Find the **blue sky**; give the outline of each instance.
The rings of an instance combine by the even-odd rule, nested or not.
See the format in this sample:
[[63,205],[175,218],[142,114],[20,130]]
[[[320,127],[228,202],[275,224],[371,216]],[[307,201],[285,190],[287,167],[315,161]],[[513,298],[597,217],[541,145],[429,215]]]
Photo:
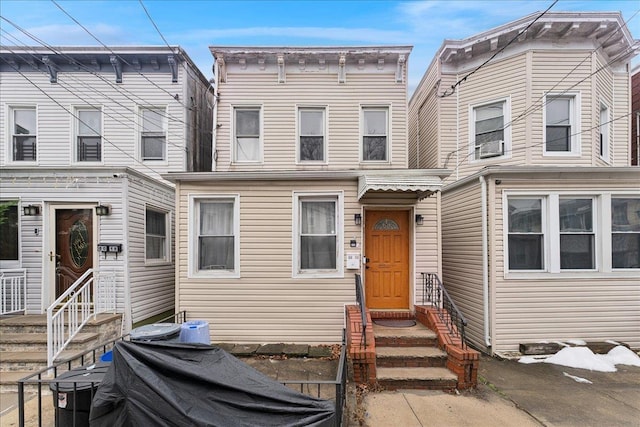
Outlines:
[[[236,45],[267,46],[410,45],[414,47],[409,60],[409,87],[415,87],[444,39],[462,39],[533,13],[545,10],[553,0],[505,1],[286,1],[189,1],[143,0],[144,6],[169,44],[182,46],[207,77],[211,77],[212,58],[207,47],[211,45],[224,46]],[[93,1],[89,0],[56,0],[57,4],[104,43],[110,45],[165,45],[138,0]],[[0,15],[52,45],[99,45],[96,41],[50,0],[1,0]],[[577,1],[561,0],[553,7],[552,11],[621,11],[634,38],[640,38],[640,12],[640,2],[636,0],[608,1]],[[5,20],[0,20],[0,40],[3,45],[39,45]],[[639,63],[640,58],[635,58],[633,64]]]

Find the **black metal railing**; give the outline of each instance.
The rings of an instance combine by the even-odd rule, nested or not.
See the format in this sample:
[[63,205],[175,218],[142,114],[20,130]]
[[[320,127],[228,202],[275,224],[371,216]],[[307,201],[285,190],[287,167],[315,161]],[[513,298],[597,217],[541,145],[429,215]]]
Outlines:
[[[32,385],[37,388],[37,400],[38,404],[37,425],[43,426],[42,402],[43,396],[43,386],[48,386],[55,384],[57,390],[61,384],[66,384],[73,389],[72,397],[72,401],[67,403],[73,410],[71,415],[74,426],[76,423],[76,415],[77,383],[81,383],[86,386],[90,382],[73,379],[57,379],[60,374],[71,371],[75,367],[80,367],[91,363],[95,363],[99,361],[101,356],[111,350],[114,346],[116,342],[128,339],[129,333],[105,342],[71,358],[59,361],[51,366],[42,369],[18,381],[18,397],[19,427],[25,427],[25,386]],[[186,311],[181,311],[158,321],[158,323],[172,320],[176,323],[182,323],[186,322]],[[55,425],[60,425],[58,411],[55,411]],[[91,399],[93,399],[94,384],[91,382],[90,395]]]
[[430,305],[434,307],[439,308],[438,313],[440,319],[446,326],[450,334],[461,339],[462,348],[466,348],[465,328],[467,325],[467,320],[457,307],[444,287],[439,277],[436,273],[421,273],[423,282],[422,291],[422,299],[423,305]]
[[[346,387],[347,378],[346,355],[346,337],[344,329],[343,331],[343,340],[335,380],[318,380],[314,381],[306,380],[294,380],[280,381],[281,384],[288,386],[295,385],[299,385],[299,391],[306,394],[313,395],[319,398],[326,398],[331,396],[324,396],[321,392],[322,386],[329,387],[334,386],[335,394],[332,400],[335,400],[336,426],[342,426],[342,421],[346,399],[347,392]],[[316,391],[310,394],[311,389]]]
[[362,327],[362,347],[367,347],[366,338],[367,320],[367,316],[365,302],[365,298],[363,290],[361,277],[360,274],[355,274],[355,280],[356,300],[360,310],[361,319]]

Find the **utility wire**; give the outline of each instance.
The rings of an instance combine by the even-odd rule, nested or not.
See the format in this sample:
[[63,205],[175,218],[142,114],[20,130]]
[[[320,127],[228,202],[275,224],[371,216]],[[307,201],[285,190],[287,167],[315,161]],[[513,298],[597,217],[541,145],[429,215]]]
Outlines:
[[527,32],[529,28],[545,15],[559,0],[554,0],[554,2],[544,11],[531,22],[520,32],[515,36],[505,45],[497,51],[489,58],[476,68],[472,71],[467,74],[461,79],[451,86],[451,92],[445,91],[440,97],[444,98],[452,95],[456,92],[456,88],[465,81],[472,75],[488,64],[491,61],[498,55],[502,52],[523,34]]
[[172,48],[164,36],[161,32],[159,28],[154,21],[144,4],[142,0],[138,0],[148,18],[162,39],[169,48]]

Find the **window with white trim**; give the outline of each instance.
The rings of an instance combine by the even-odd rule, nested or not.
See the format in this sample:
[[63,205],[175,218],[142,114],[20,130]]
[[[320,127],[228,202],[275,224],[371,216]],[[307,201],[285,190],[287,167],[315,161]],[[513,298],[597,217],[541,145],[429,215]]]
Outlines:
[[362,107],[362,144],[361,148],[362,154],[362,161],[370,161],[387,162],[389,154],[389,139],[388,135],[389,111],[388,107]]
[[35,107],[16,107],[11,109],[11,130],[12,138],[11,142],[12,160],[16,162],[29,161],[33,162],[37,160],[37,113]]
[[239,273],[239,208],[237,196],[222,196],[218,197],[209,197],[195,200],[194,207],[196,215],[195,223],[197,228],[196,235],[197,240],[196,244],[193,271],[197,273],[214,276],[224,276],[235,275]]
[[511,197],[508,201],[508,246],[509,250],[508,254],[509,268],[512,270],[542,270],[545,268],[544,261],[544,246],[543,209],[543,199],[538,197],[533,198],[523,197]]
[[559,95],[547,94],[545,97],[545,121],[544,144],[546,154],[560,154],[564,153],[573,154],[578,154],[580,137],[579,122],[577,115],[579,109],[578,100],[576,95]]
[[166,159],[166,143],[167,139],[166,132],[166,109],[158,107],[145,107],[140,109],[141,129],[141,157],[143,161],[162,161]]
[[505,120],[507,105],[507,101],[501,101],[473,107],[473,124],[472,134],[474,138],[473,143],[475,160],[504,155],[505,150]]
[[599,153],[600,157],[606,161],[609,161],[609,137],[610,121],[609,108],[605,104],[601,104],[600,111],[600,120],[599,143]]
[[17,266],[19,259],[19,213],[17,200],[0,200],[0,237],[0,265],[5,265],[8,267],[13,267]]
[[342,263],[341,201],[341,194],[295,194],[295,235],[296,241],[294,245],[296,251],[294,256],[295,260],[296,275],[329,275],[334,276],[341,273]]
[[168,212],[153,208],[147,207],[145,211],[145,257],[147,261],[163,262],[168,261],[169,247],[169,227]]
[[302,107],[298,109],[299,130],[299,144],[298,149],[300,162],[326,162],[326,157],[325,117],[325,108],[314,108]]
[[102,113],[100,109],[92,108],[77,108],[76,113],[76,161],[81,162],[100,162],[102,158],[102,139],[101,135],[102,129]]
[[596,265],[595,260],[596,255],[595,250],[595,240],[593,206],[593,199],[589,198],[568,198],[560,197],[559,202],[560,260],[560,268],[564,270],[571,269],[595,269]]
[[235,162],[260,162],[262,158],[261,125],[261,107],[236,107],[234,110],[234,145],[233,149]]
[[640,269],[640,197],[612,197],[611,202],[611,228],[612,268],[617,269]]

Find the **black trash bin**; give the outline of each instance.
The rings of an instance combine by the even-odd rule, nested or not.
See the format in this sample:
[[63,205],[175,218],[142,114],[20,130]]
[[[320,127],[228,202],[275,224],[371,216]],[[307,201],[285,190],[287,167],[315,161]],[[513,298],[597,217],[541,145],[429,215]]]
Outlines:
[[173,323],[155,323],[136,328],[131,331],[130,336],[131,341],[179,341],[179,336],[181,328],[181,324]]
[[59,376],[49,385],[53,393],[53,401],[57,423],[55,427],[88,427],[92,399],[98,387],[102,381],[110,365],[108,362],[98,362],[98,363],[74,369]]

